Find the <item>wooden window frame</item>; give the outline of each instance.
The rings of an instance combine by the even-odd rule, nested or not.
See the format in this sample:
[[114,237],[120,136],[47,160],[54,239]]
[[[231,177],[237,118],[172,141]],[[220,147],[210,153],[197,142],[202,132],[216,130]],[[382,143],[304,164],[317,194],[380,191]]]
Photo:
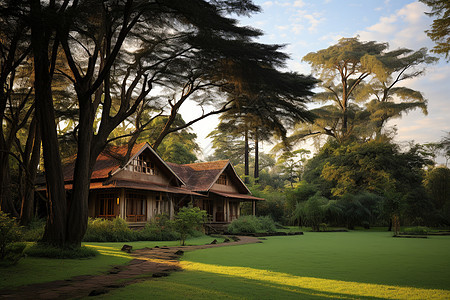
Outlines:
[[216,182],[218,184],[224,185],[228,185],[228,176],[224,173],[222,173],[219,177]]
[[136,192],[126,192],[125,196],[126,200],[125,207],[126,205],[126,222],[143,222],[147,221],[147,197],[145,194]]
[[131,161],[130,165],[131,165],[130,169],[135,172],[147,174],[152,175],[158,175],[158,173],[155,164],[145,159],[143,153],[136,158]]
[[118,194],[114,192],[104,192],[106,193],[101,193],[97,194],[96,199],[96,201],[98,205],[98,209],[96,217],[97,217],[110,220],[113,219],[117,217],[116,210],[117,212],[117,202]]

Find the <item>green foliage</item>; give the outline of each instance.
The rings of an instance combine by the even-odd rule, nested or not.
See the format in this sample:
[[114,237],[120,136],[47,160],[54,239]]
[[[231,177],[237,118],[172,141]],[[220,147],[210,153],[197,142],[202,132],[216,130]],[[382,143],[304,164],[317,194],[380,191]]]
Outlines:
[[20,259],[24,257],[24,251],[27,245],[26,243],[22,242],[13,242],[15,243],[10,243],[6,246],[5,250],[5,254],[4,258],[0,261],[0,266],[8,266],[17,264]]
[[31,242],[35,242],[39,241],[42,237],[44,233],[45,227],[45,220],[43,219],[35,219],[31,221],[29,225],[22,227],[21,228],[21,239],[24,241]]
[[301,181],[298,185],[296,185],[294,189],[287,190],[287,197],[286,197],[288,209],[292,211],[294,210],[297,204],[297,203],[306,201],[311,197],[315,195],[319,191],[318,187],[314,184],[309,183],[305,181]]
[[374,196],[372,199],[372,194],[365,193],[356,195],[346,194],[340,199],[338,203],[342,207],[343,215],[346,224],[349,229],[353,229],[357,225],[361,225],[365,222],[369,222],[371,220],[372,216],[369,203],[365,203],[365,199],[371,200],[376,198]]
[[83,241],[88,242],[124,242],[136,240],[136,232],[131,230],[125,220],[121,218],[116,218],[112,220],[108,220],[99,218],[97,219],[89,219],[88,223],[88,227],[84,236]]
[[227,228],[227,232],[234,234],[245,233],[245,234],[249,233],[266,232],[276,232],[276,226],[273,220],[268,216],[262,216],[258,217],[251,215],[247,216],[241,216],[237,219],[233,220]]
[[447,61],[450,61],[450,45],[449,40],[450,20],[449,16],[450,12],[450,3],[446,0],[420,0],[420,2],[424,3],[432,9],[430,13],[425,13],[433,17],[437,17],[434,19],[430,29],[426,31],[427,35],[436,43],[435,47],[431,51],[435,53],[442,54],[446,57]]
[[443,167],[437,167],[427,172],[424,182],[425,187],[436,209],[442,209],[447,202],[450,202],[450,169]]
[[293,214],[293,218],[297,219],[301,219],[303,225],[312,227],[313,231],[320,231],[320,224],[324,221],[326,214],[326,207],[329,201],[328,199],[320,195],[320,193],[318,193],[311,197],[306,201],[297,203],[295,210]]
[[185,245],[185,241],[189,234],[195,234],[195,230],[200,230],[207,216],[207,212],[197,207],[182,207],[177,214],[173,223],[173,227],[176,232],[180,234],[180,241],[183,246]]
[[[258,185],[254,185],[249,187],[254,196],[265,199],[265,201],[258,201],[256,204],[256,216],[268,216],[276,222],[281,223],[285,223],[286,207],[285,194],[280,194],[279,190],[272,189],[267,187],[263,190],[259,190]],[[252,215],[252,202],[245,202],[241,204],[241,209],[242,215]]]
[[325,105],[311,111],[317,116],[313,125],[299,123],[291,139],[298,140],[311,135],[323,134],[331,137],[340,143],[356,140],[365,140],[377,138],[387,134],[381,131],[389,119],[400,117],[405,113],[418,108],[426,115],[427,109],[426,100],[421,92],[405,87],[398,86],[402,81],[422,75],[424,71],[419,66],[437,61],[437,59],[428,55],[426,47],[416,51],[404,48],[388,51],[388,44],[374,41],[363,42],[356,38],[343,38],[336,44],[316,52],[309,53],[302,59],[310,64],[314,74],[320,75],[322,91],[316,94],[314,98]]
[[10,244],[19,240],[20,238],[20,230],[14,218],[10,218],[7,214],[0,210],[0,260],[7,259],[8,255],[8,248]]
[[429,230],[427,227],[421,226],[417,226],[415,227],[409,227],[404,229],[404,232],[408,234],[411,234],[424,235],[428,234]]
[[306,160],[306,156],[311,152],[308,150],[301,149],[293,151],[286,151],[281,155],[277,161],[277,164],[280,168],[280,172],[284,179],[288,181],[292,188],[294,183],[301,179],[304,168],[304,164]]
[[97,250],[93,249],[89,247],[82,246],[77,248],[66,248],[52,247],[54,246],[38,243],[37,243],[25,249],[25,253],[29,256],[36,257],[41,257],[57,259],[68,259],[87,258],[96,256],[98,254]]
[[138,230],[136,233],[138,237],[138,240],[145,241],[170,241],[179,239],[179,235],[173,229],[174,224],[173,223],[166,214],[162,214],[154,217],[150,222],[148,222],[142,230]]
[[179,234],[175,232],[173,227],[174,225],[173,221],[169,220],[168,215],[159,215],[154,218],[141,229],[133,230],[129,228],[127,223],[122,218],[116,218],[112,220],[98,219],[90,219],[88,223],[88,228],[84,237],[84,242],[119,242],[142,241],[150,241],[175,240],[179,238]]

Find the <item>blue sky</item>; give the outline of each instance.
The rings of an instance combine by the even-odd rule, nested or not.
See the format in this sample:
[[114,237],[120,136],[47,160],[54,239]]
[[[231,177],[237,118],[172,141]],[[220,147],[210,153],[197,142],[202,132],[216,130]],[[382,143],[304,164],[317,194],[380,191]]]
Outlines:
[[[311,52],[326,48],[336,43],[341,37],[353,37],[359,35],[361,40],[366,41],[373,40],[379,42],[388,42],[391,50],[402,47],[418,50],[423,47],[432,48],[434,43],[424,33],[430,26],[432,19],[423,13],[430,9],[425,5],[416,1],[396,0],[312,0],[287,1],[280,0],[276,1],[254,1],[263,11],[248,18],[241,18],[241,24],[251,26],[262,30],[265,34],[258,41],[263,43],[274,44],[286,44],[285,51],[290,54],[292,58],[288,63],[287,69],[305,74],[310,74],[309,65],[301,62],[302,57]],[[441,59],[437,64],[428,66],[425,75],[408,81],[404,85],[423,92],[428,101],[428,115],[424,116],[420,111],[412,112],[402,118],[391,121],[388,125],[397,127],[398,131],[396,139],[400,143],[413,140],[418,143],[433,142],[437,141],[443,137],[446,131],[450,131],[450,64]],[[208,148],[210,141],[204,138],[215,126],[217,120],[211,119],[200,123],[192,129],[199,135],[199,142],[204,149],[205,155],[212,151]],[[190,119],[184,114],[185,120]]]

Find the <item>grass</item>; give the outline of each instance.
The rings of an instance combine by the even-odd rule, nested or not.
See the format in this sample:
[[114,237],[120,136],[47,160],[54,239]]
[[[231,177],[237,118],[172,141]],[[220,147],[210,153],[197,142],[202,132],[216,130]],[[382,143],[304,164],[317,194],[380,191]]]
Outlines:
[[[84,243],[85,246],[93,248],[99,251],[100,255],[92,258],[80,259],[54,259],[27,257],[23,259],[16,265],[5,268],[0,268],[0,289],[12,288],[28,284],[47,282],[57,280],[63,280],[80,275],[92,275],[104,273],[113,266],[127,263],[133,258],[127,253],[120,251],[121,247],[126,243],[90,243]],[[133,249],[139,249],[147,247],[162,246],[176,246],[180,245],[179,241],[169,241],[165,242],[157,241],[147,241],[143,242],[130,242],[125,244],[133,245]],[[206,236],[187,239],[187,245],[195,245],[210,243],[214,238]],[[8,276],[3,276],[3,274],[8,274]]]
[[182,297],[186,299],[204,299],[212,297],[234,299],[274,299],[291,298],[314,299],[330,298],[365,299],[389,298],[404,299],[435,299],[450,298],[450,237],[434,237],[426,239],[393,239],[390,233],[353,231],[345,233],[307,233],[303,236],[275,237],[268,238],[263,244],[255,244],[199,250],[185,253],[182,264],[187,271],[173,274],[167,278],[147,281],[114,291],[104,297],[110,299],[119,299],[132,294],[134,299],[155,298],[174,299]]

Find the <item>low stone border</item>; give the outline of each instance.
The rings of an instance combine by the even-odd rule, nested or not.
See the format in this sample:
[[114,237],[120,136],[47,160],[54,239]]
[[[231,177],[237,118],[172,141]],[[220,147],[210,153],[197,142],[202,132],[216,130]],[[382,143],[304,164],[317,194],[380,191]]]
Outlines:
[[395,235],[392,237],[401,238],[420,238],[424,239],[429,238],[425,235],[414,235],[402,234],[398,234],[400,235]]
[[[240,233],[235,235],[239,236],[243,236],[258,237],[262,237],[279,236],[289,236],[298,235],[302,235],[305,233],[301,232],[269,232],[267,233]],[[227,235],[233,235],[231,234],[224,234]]]

